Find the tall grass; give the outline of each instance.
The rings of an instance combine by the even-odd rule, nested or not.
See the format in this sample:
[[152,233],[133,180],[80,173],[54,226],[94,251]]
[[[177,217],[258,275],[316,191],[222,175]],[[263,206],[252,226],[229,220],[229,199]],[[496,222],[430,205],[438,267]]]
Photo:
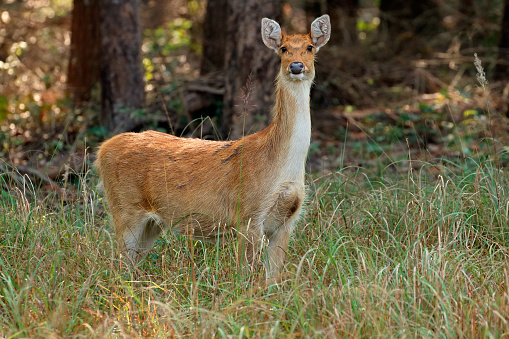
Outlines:
[[50,197],[42,198],[29,182],[7,183],[9,175],[3,174],[4,186],[12,189],[2,192],[0,240],[0,333],[6,337],[131,337],[144,336],[167,337],[331,337],[344,336],[379,337],[398,336],[421,337],[498,337],[509,333],[508,263],[509,217],[508,175],[489,161],[480,162],[470,159],[455,168],[424,165],[420,170],[399,174],[389,166],[382,181],[367,171],[345,168],[325,178],[309,178],[310,194],[306,215],[297,228],[289,248],[286,280],[279,286],[263,287],[264,274],[261,268],[255,273],[237,271],[234,246],[201,243],[168,233],[158,241],[146,260],[134,269],[123,267],[116,252],[116,241],[101,199],[95,191],[95,175],[82,176],[72,198]]
[[65,194],[42,194],[39,187],[20,175],[0,173],[0,328],[0,336],[10,338],[103,337],[218,337],[222,338],[341,337],[501,337],[509,335],[509,176],[501,164],[508,162],[504,147],[497,149],[492,131],[490,152],[456,162],[443,160],[441,165],[425,163],[415,171],[411,158],[379,165],[378,169],[342,168],[326,177],[308,176],[309,194],[305,216],[296,228],[289,248],[285,279],[280,285],[264,286],[264,271],[238,268],[235,249],[238,244],[204,243],[167,233],[159,239],[147,258],[134,268],[124,267],[116,251],[117,245],[102,199],[95,190],[97,178],[94,172],[79,176],[73,191]]

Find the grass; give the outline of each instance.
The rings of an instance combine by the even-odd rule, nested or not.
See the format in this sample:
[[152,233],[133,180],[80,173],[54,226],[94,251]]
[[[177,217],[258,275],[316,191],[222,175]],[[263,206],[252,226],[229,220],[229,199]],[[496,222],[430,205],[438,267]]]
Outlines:
[[255,273],[236,268],[233,246],[205,244],[168,233],[158,241],[146,260],[133,270],[123,267],[116,252],[116,241],[101,199],[95,191],[95,174],[80,177],[72,199],[56,196],[43,198],[30,182],[12,183],[6,173],[0,179],[9,190],[3,190],[0,203],[0,336],[9,338],[41,337],[239,337],[253,338],[268,337],[500,337],[509,334],[509,268],[508,264],[509,230],[509,175],[497,167],[491,158],[482,162],[471,159],[447,167],[426,164],[418,171],[397,172],[398,166],[409,168],[403,161],[387,167],[382,176],[358,168],[345,168],[325,178],[308,177],[309,195],[306,215],[295,230],[288,253],[287,280],[279,286],[263,287],[264,274],[260,268]]
[[342,167],[338,171],[319,178],[308,175],[309,190],[306,213],[294,232],[289,248],[285,281],[279,285],[264,286],[264,271],[237,267],[235,246],[201,242],[167,233],[158,240],[146,259],[134,268],[124,267],[116,251],[117,244],[102,199],[96,191],[97,176],[92,172],[77,178],[73,192],[43,195],[41,188],[20,176],[0,173],[0,231],[0,336],[8,338],[107,337],[217,337],[221,338],[342,337],[423,337],[427,338],[500,337],[509,335],[509,177],[502,165],[509,163],[507,148],[497,146],[488,105],[490,135],[477,143],[484,153],[473,157],[416,164],[409,151],[407,159],[392,160],[384,151],[373,168]]

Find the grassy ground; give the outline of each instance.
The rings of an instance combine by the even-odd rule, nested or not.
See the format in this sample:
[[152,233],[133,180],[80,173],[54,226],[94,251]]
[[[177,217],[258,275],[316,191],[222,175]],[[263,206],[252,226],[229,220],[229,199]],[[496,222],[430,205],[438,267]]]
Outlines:
[[[498,164],[506,153],[498,151],[497,160],[492,156],[465,159],[456,164],[438,165],[425,164],[417,170],[406,161],[394,163],[381,172],[358,168],[344,168],[326,177],[316,178],[308,175],[309,197],[306,215],[296,229],[289,248],[286,281],[278,286],[262,287],[263,273],[260,268],[254,273],[236,268],[235,252],[231,246],[205,244],[168,233],[158,241],[146,260],[133,270],[122,267],[116,252],[116,241],[101,199],[95,190],[96,176],[92,173],[77,182],[74,200],[64,199],[56,195],[42,198],[29,182],[18,183],[9,191],[2,191],[0,224],[0,336],[9,337],[173,337],[375,337],[500,337],[509,334],[509,227],[509,176]],[[6,174],[0,178],[4,183],[10,180]]]

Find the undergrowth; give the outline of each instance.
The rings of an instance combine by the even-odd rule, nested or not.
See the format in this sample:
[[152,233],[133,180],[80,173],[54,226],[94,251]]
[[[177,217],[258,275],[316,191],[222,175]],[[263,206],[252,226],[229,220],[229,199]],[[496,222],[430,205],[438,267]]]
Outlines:
[[308,176],[309,192],[306,215],[296,228],[289,249],[285,280],[281,285],[263,286],[264,275],[260,268],[255,274],[237,270],[233,246],[203,243],[168,233],[158,241],[148,257],[134,269],[123,267],[116,251],[116,241],[100,196],[95,189],[95,174],[84,175],[75,187],[75,199],[66,200],[57,195],[41,198],[30,181],[13,183],[7,173],[0,178],[11,190],[2,191],[0,241],[0,333],[6,337],[183,337],[338,337],[380,337],[399,336],[422,337],[500,337],[509,332],[509,279],[508,275],[509,215],[508,175],[496,165],[493,157],[482,161],[470,158],[454,166],[423,165],[418,171],[411,168],[402,174],[388,167],[382,178],[359,168],[343,168],[327,177],[315,178]]

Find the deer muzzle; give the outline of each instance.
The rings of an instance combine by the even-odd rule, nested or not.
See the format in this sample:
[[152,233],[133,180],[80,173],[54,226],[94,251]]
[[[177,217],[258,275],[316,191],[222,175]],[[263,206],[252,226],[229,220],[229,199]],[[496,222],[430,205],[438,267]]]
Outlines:
[[289,65],[289,69],[292,74],[299,74],[303,73],[304,69],[304,64],[301,62],[293,62]]

